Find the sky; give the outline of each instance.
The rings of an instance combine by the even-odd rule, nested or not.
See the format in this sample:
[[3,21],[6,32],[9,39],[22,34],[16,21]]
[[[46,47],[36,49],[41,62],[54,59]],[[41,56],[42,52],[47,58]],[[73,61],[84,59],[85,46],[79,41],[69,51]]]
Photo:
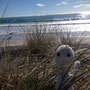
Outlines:
[[[6,17],[13,17],[28,16],[43,15],[48,15],[57,14],[61,14],[74,13],[83,12],[87,13],[90,12],[90,0],[9,0],[9,3],[6,11],[4,15]],[[1,17],[3,13],[8,2],[8,0],[0,0],[0,17]]]

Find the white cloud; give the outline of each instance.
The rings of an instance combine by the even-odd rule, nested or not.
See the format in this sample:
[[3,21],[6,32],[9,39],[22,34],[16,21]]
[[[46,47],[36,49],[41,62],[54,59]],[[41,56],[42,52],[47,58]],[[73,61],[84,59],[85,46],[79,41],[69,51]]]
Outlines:
[[86,3],[90,1],[88,1],[78,1],[75,3]]
[[56,4],[56,6],[65,5],[67,5],[67,2],[63,1],[61,2]]
[[62,4],[58,3],[55,5],[58,6]]
[[67,5],[67,2],[63,1],[62,0],[61,4],[66,5]]
[[36,6],[42,7],[46,5],[39,3],[35,5],[38,5]]
[[78,4],[80,5],[75,5],[74,8],[80,8],[81,7],[90,8],[90,4]]

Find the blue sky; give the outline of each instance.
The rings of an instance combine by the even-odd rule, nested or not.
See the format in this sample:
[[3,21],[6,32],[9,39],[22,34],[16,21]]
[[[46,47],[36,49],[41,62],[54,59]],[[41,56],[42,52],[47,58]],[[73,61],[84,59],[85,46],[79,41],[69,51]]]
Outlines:
[[[5,17],[14,17],[23,16],[27,16],[42,15],[48,15],[55,14],[68,13],[72,13],[76,12],[74,13],[81,12],[89,12],[90,10],[90,0],[10,0],[10,2],[8,6],[7,11],[5,13]],[[0,16],[1,16],[8,1],[9,0],[0,0]]]

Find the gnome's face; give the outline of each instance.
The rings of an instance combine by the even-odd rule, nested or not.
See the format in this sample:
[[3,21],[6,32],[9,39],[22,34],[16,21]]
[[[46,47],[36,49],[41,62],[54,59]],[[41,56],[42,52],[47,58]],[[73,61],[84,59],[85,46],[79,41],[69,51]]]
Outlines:
[[56,64],[59,69],[61,66],[66,66],[72,63],[74,58],[74,52],[71,47],[70,47],[67,45],[63,45],[61,46],[57,49],[56,58]]

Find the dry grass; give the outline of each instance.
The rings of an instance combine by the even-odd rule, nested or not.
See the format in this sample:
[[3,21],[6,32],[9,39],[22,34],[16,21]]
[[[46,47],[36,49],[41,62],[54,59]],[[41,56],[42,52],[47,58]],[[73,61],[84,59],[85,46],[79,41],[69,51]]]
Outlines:
[[[70,34],[66,33],[68,34],[68,36],[64,35],[64,32],[62,35],[62,32],[54,34],[50,32],[46,33],[47,28],[43,26],[40,26],[36,25],[32,33],[29,32],[29,33],[26,39],[25,44],[27,46],[26,49],[20,51],[20,57],[16,58],[14,57],[12,61],[11,60],[11,53],[7,52],[5,55],[4,60],[5,61],[1,69],[0,70],[0,90],[54,90],[55,88],[56,78],[59,73],[60,73],[60,69],[58,72],[58,68],[57,70],[54,60],[56,48],[60,45],[65,44],[67,44],[74,48],[76,49],[74,50],[78,50],[80,51],[77,51],[76,56],[76,60],[80,60],[82,61],[80,62],[84,62],[86,55],[83,53],[87,53],[85,52],[89,50],[88,49],[84,49],[80,50],[82,38],[81,40],[78,40],[78,38],[72,38]],[[90,90],[87,88],[90,88],[89,82],[90,82],[89,78],[90,76],[90,72],[89,67],[88,69],[89,64],[86,64],[82,63],[82,65],[78,73],[76,78],[72,79],[70,83],[68,84],[70,85],[74,84],[76,90],[78,90],[77,88],[79,88],[79,90],[86,90]],[[89,55],[86,59],[90,60]],[[57,34],[60,36],[58,37],[57,38]],[[59,39],[60,41],[60,42],[58,41]],[[66,87],[68,87],[67,85]],[[1,58],[2,60],[2,57]]]
[[[78,33],[77,35],[73,35],[76,33],[69,31],[71,30],[65,30],[67,31],[60,30],[60,33],[57,33],[58,38],[61,45],[65,45],[63,44],[71,46],[74,50],[78,50],[78,49],[82,48],[83,44],[82,44],[84,41],[84,37],[78,37]],[[83,35],[83,34],[84,33],[80,34]]]
[[36,25],[34,29],[33,29],[31,33],[29,30],[27,37],[26,35],[27,39],[26,37],[26,42],[27,48],[29,52],[30,57],[31,55],[36,56],[40,58],[40,57],[43,58],[47,56],[48,54],[48,58],[51,53],[52,51],[52,55],[54,53],[56,48],[57,48],[58,44],[58,42],[56,38],[56,34],[55,34],[51,32],[48,32],[47,34],[47,29],[44,25],[40,26],[42,25]]

